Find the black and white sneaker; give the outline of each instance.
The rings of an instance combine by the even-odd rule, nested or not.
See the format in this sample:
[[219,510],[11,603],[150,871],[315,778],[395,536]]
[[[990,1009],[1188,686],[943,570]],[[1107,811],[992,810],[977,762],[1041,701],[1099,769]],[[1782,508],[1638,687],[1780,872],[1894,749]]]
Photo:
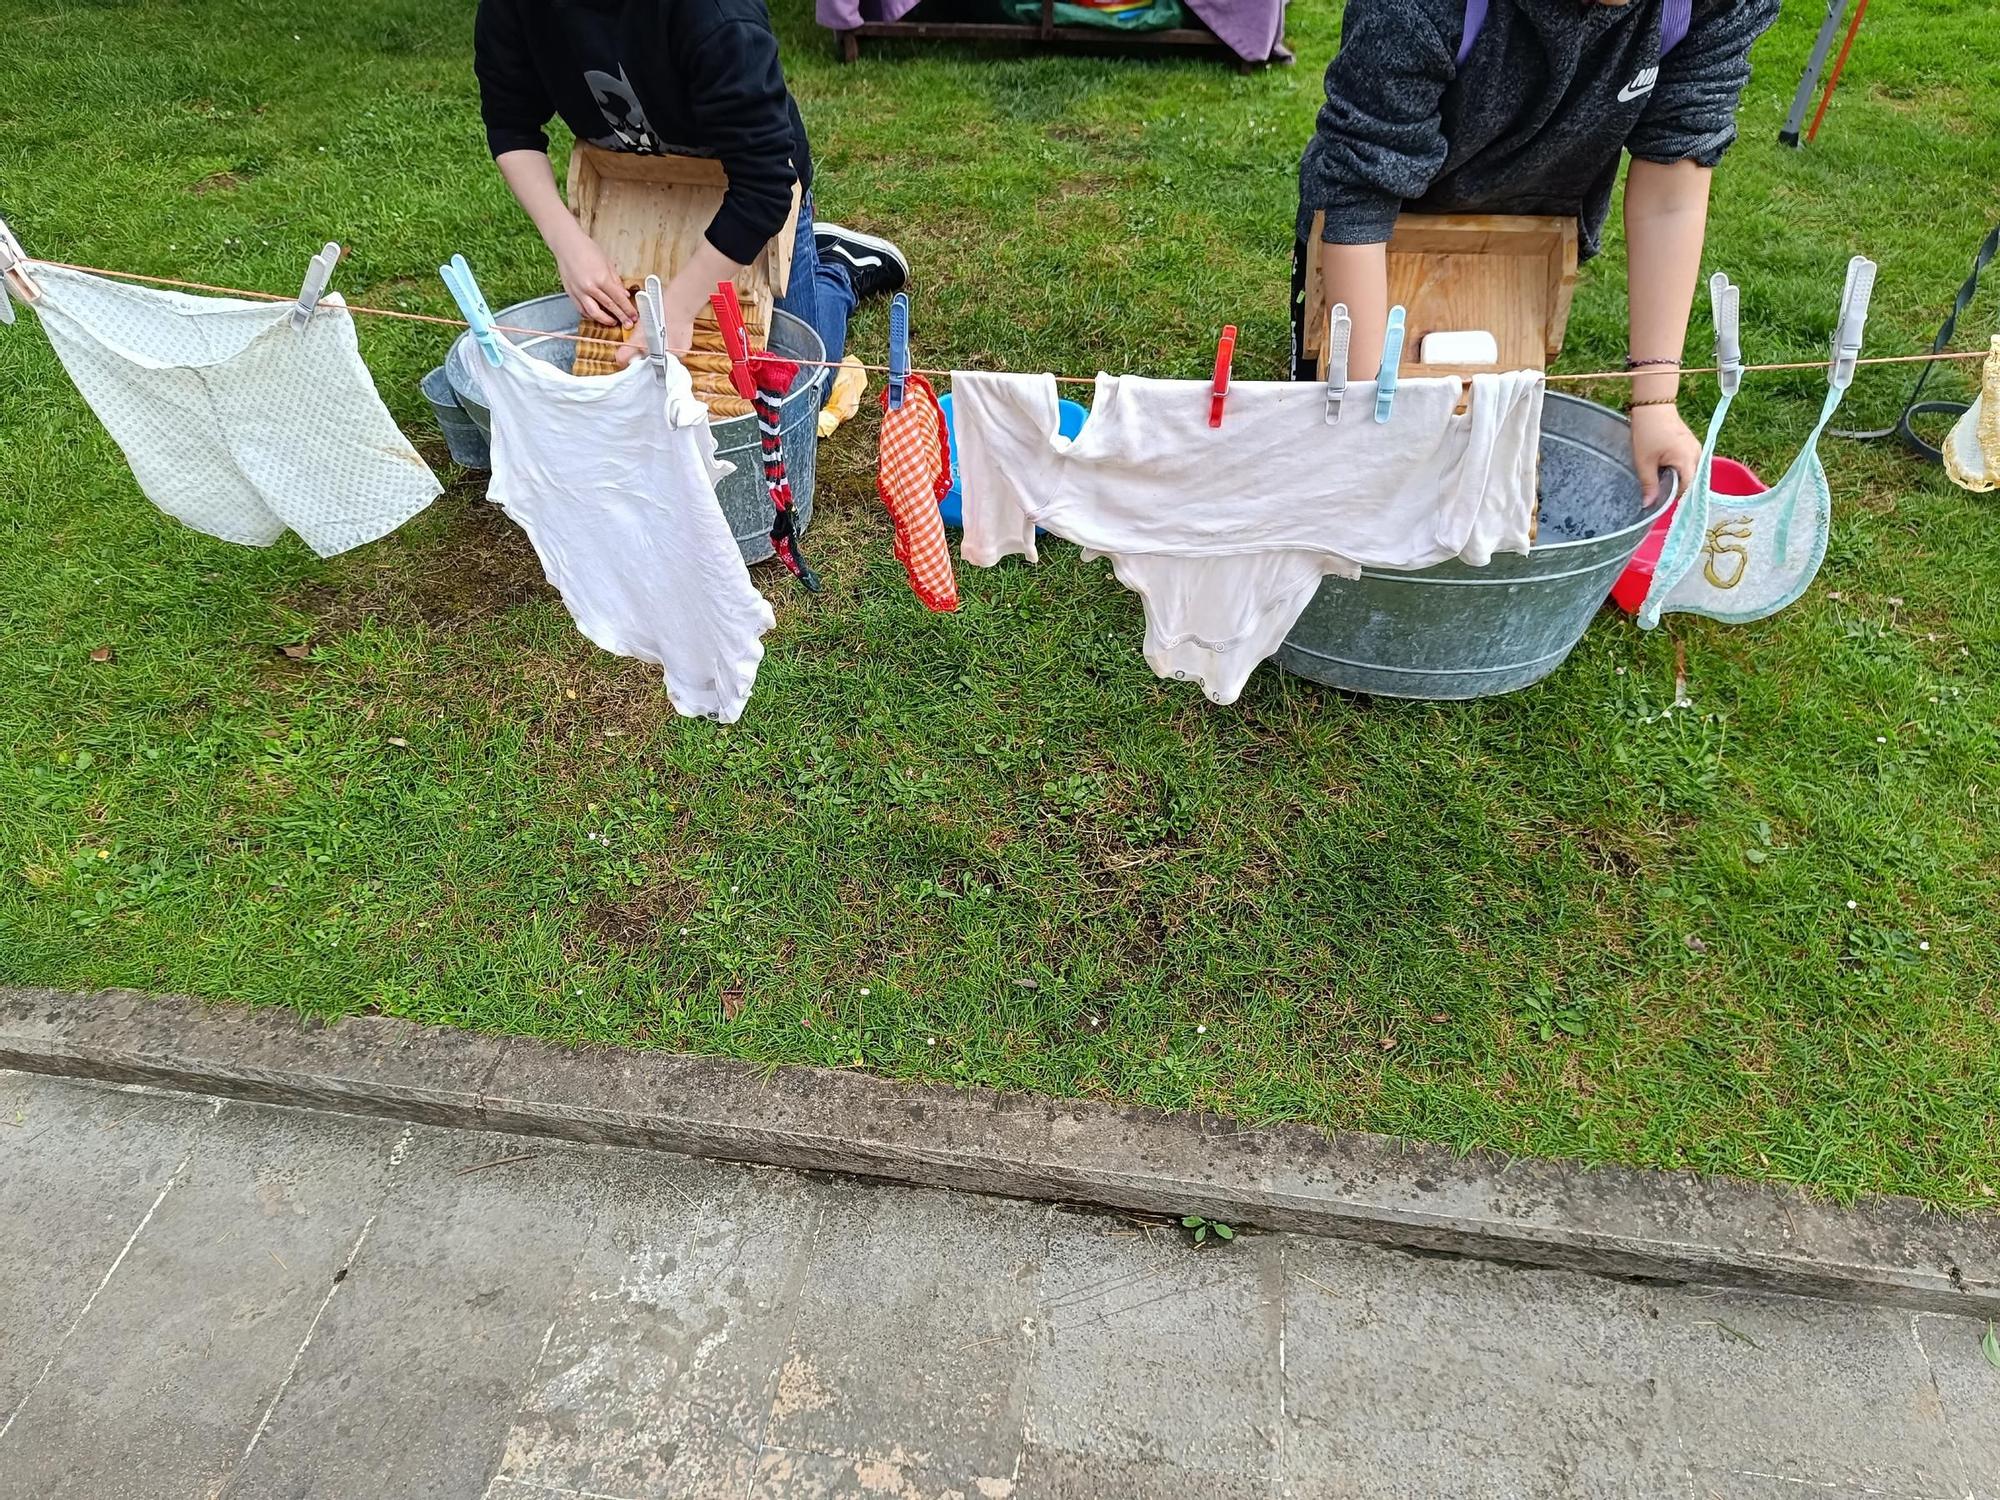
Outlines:
[[830,223],[818,223],[815,227],[816,249],[821,260],[842,266],[847,270],[857,298],[864,299],[879,295],[890,295],[905,288],[909,278],[909,264],[901,249],[886,239]]

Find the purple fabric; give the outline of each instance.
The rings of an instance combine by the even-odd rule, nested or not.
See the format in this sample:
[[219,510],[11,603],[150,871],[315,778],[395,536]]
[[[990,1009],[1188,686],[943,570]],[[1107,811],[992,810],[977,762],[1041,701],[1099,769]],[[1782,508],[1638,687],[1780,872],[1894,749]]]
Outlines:
[[901,19],[919,0],[816,0],[816,16],[819,24],[830,29],[848,30],[867,22],[893,21]]
[[1282,44],[1286,0],[1185,0],[1188,8],[1240,57],[1249,62],[1264,62],[1277,52]]
[[[1691,25],[1691,11],[1693,0],[1665,0],[1661,26],[1661,52],[1662,58],[1684,39]],[[1468,0],[1456,62],[1462,67],[1473,49],[1487,17],[1489,0]]]
[[[1260,62],[1268,60],[1281,45],[1286,0],[1185,0],[1188,6],[1229,48],[1247,61]],[[844,31],[868,22],[899,20],[914,7],[918,0],[816,0],[816,16],[821,26]],[[1115,40],[1116,32],[1107,31],[1107,40]]]
[[1483,28],[1488,13],[1488,0],[1467,0],[1460,43],[1456,57],[1457,66],[1462,67],[1469,56]]

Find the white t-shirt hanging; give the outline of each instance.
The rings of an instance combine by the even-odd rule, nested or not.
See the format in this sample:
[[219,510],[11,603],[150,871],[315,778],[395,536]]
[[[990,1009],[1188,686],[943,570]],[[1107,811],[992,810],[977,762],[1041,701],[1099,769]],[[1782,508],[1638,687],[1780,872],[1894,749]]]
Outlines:
[[1498,551],[1526,552],[1530,544],[1543,383],[1539,372],[1475,376],[1468,411],[1455,414],[1462,387],[1457,379],[1414,379],[1400,384],[1389,422],[1374,422],[1374,382],[1352,382],[1340,422],[1325,422],[1325,386],[1301,382],[1232,383],[1222,428],[1208,427],[1209,383],[1099,375],[1091,416],[1074,441],[1059,437],[1056,385],[1051,375],[953,374],[954,423],[965,502],[963,556],[981,567],[1018,552],[1034,560],[1037,525],[1113,562],[1114,573],[1146,604],[1146,659],[1160,676],[1199,681],[1216,703],[1234,702],[1255,665],[1278,648],[1327,574],[1355,577],[1361,568],[1421,569],[1454,557],[1481,567]]
[[125,456],[142,490],[162,511],[211,536],[253,546],[271,546],[289,527],[321,556],[332,556],[390,533],[442,492],[436,479],[385,408],[360,357],[351,316],[336,293],[325,296],[303,330],[292,327],[293,304],[204,297],[131,286],[83,273],[36,265],[42,297],[33,305],[61,362]]
[[481,367],[493,419],[493,476],[488,494],[529,534],[546,573],[585,636],[606,650],[660,665],[675,709],[684,715],[734,722],[749,699],[763,651],[760,637],[776,623],[772,609],[753,584],[715,493],[714,481],[733,470],[718,459],[706,412],[683,365],[669,357],[667,383],[643,359],[609,377],[576,378],[524,353],[502,338],[503,365]]

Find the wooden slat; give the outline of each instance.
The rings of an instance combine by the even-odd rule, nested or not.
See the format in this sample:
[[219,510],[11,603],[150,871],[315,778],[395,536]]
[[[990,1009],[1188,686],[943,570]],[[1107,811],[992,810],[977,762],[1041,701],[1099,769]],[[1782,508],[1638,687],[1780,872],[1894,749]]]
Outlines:
[[[1408,376],[1477,373],[1468,366],[1426,366],[1415,357],[1425,333],[1479,329],[1493,333],[1500,351],[1495,369],[1541,369],[1561,348],[1576,278],[1576,227],[1573,219],[1545,216],[1401,215],[1386,248],[1389,300],[1406,308],[1406,351],[1401,370]],[[1318,356],[1322,376],[1329,301],[1324,274],[1323,215],[1314,215],[1303,329],[1306,353]]]
[[[567,200],[581,227],[607,253],[629,283],[641,283],[648,274],[666,281],[698,250],[727,190],[727,174],[720,163],[709,158],[612,152],[580,142],[573,148],[568,175]],[[791,211],[783,228],[735,278],[749,321],[753,305],[762,309],[761,327],[768,328],[769,308],[788,286],[802,194],[795,182]]]

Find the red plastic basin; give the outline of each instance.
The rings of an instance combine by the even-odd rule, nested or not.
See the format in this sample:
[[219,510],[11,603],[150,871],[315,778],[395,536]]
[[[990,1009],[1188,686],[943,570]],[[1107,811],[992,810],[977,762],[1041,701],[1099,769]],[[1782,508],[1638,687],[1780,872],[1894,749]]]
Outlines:
[[[1678,502],[1664,509],[1611,591],[1610,599],[1629,614],[1637,613],[1647,593]],[[1769,489],[1747,465],[1718,454],[1711,462],[1710,479],[1713,493],[1734,496],[1751,496]]]

